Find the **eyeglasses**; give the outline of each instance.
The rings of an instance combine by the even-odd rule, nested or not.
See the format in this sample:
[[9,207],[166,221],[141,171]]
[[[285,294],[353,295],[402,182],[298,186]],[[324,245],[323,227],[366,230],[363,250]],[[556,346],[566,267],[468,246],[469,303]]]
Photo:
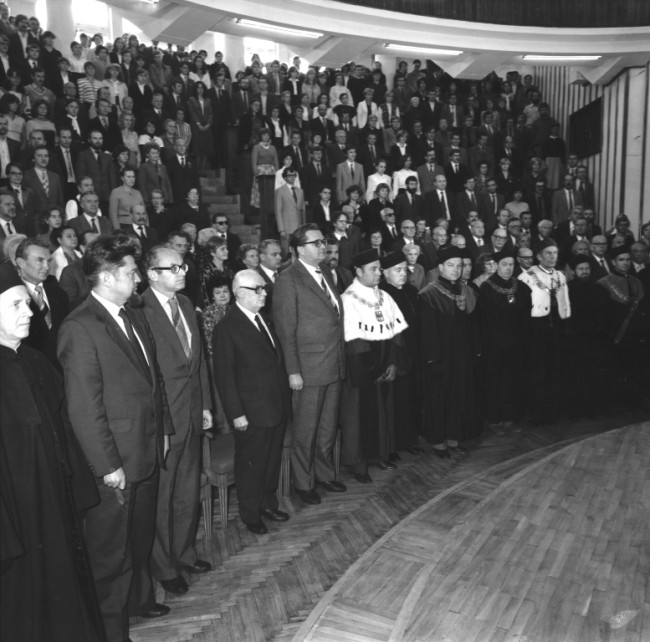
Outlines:
[[499,239],[504,239],[504,241],[507,237],[508,236],[494,234],[493,233],[492,238]]
[[228,225],[229,222],[227,221],[216,221],[216,224],[219,225]]
[[258,295],[262,294],[264,292],[268,292],[268,286],[266,285],[260,285],[253,287],[247,286],[243,286],[243,285],[239,287],[249,290],[253,291]]
[[169,271],[175,275],[181,272],[186,273],[188,269],[188,265],[184,263],[180,265],[176,264],[166,267],[154,267],[150,269],[158,271]]
[[319,248],[326,245],[326,240],[324,239],[317,239],[313,241],[308,241],[304,243],[300,244],[303,246],[307,245],[312,244],[317,248]]

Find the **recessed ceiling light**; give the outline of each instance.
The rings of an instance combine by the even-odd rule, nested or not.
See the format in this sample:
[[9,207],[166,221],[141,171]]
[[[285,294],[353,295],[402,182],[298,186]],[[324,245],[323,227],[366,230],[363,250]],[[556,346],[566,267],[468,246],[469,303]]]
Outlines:
[[413,46],[390,43],[385,44],[386,49],[405,51],[420,53],[424,53],[437,56],[441,55],[456,56],[463,54],[465,52],[458,50],[453,50],[432,48]]
[[539,61],[562,61],[566,62],[581,61],[593,61],[598,60],[603,56],[595,55],[524,55],[522,60]]
[[294,36],[310,38],[319,38],[324,35],[323,33],[304,30],[268,24],[246,19],[238,19],[235,21],[243,26],[265,30]]

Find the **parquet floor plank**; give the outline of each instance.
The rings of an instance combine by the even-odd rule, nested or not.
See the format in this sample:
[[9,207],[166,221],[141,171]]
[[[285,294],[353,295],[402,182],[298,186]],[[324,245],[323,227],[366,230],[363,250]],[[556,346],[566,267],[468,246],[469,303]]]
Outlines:
[[[282,508],[292,516],[286,524],[269,524],[269,535],[253,536],[236,517],[236,495],[231,489],[231,518],[224,530],[215,522],[212,541],[205,543],[201,525],[196,544],[200,557],[214,563],[214,572],[187,578],[191,591],[180,598],[161,595],[173,610],[159,621],[137,621],[131,628],[133,642],[224,642],[268,640],[393,641],[498,642],[554,642],[559,633],[558,612],[577,639],[594,642],[613,638],[646,642],[650,628],[647,578],[650,574],[648,542],[642,535],[650,508],[650,475],[647,457],[650,443],[630,437],[609,441],[607,430],[633,422],[631,416],[532,429],[500,436],[488,432],[471,445],[470,455],[443,462],[428,452],[420,456],[404,454],[396,472],[371,471],[374,484],[360,485],[344,472],[347,494],[324,494],[321,506],[307,506],[292,496],[282,499]],[[609,619],[626,610],[638,612],[624,627],[612,630]],[[586,456],[580,452],[584,438],[598,435],[604,439]],[[379,568],[364,589],[357,575],[371,571]],[[332,614],[322,631],[317,624],[325,612]],[[635,563],[635,573],[621,571]],[[344,629],[349,617],[352,631]]]

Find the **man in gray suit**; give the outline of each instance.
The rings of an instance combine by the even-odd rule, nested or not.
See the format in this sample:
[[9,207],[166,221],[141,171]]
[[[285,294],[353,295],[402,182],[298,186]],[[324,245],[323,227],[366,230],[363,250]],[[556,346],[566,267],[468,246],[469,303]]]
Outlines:
[[331,492],[345,492],[346,486],[336,480],[332,456],[338,421],[341,387],[345,372],[343,325],[341,300],[329,273],[321,271],[320,264],[325,259],[326,247],[322,232],[315,223],[299,227],[291,237],[291,245],[297,257],[296,261],[281,273],[274,287],[273,312],[276,328],[283,350],[293,401],[292,467],[294,487],[299,497],[309,504],[318,504],[322,500],[314,488],[317,486]]
[[288,246],[288,237],[299,227],[305,223],[305,203],[304,194],[301,188],[295,186],[295,181],[298,173],[293,169],[287,167],[282,175],[287,184],[280,186],[275,192],[275,209],[276,223],[281,238],[283,251],[286,253]]
[[201,431],[212,427],[211,402],[207,367],[199,328],[192,304],[188,298],[178,293],[185,288],[186,266],[177,251],[158,244],[147,253],[146,262],[149,287],[142,296],[145,316],[151,328],[156,346],[157,359],[164,382],[172,421],[175,432],[170,438],[170,449],[166,462],[166,468],[160,472],[156,515],[156,531],[150,563],[152,574],[169,593],[185,594],[189,587],[180,572],[203,573],[212,569],[208,562],[198,559],[194,545],[199,510]]

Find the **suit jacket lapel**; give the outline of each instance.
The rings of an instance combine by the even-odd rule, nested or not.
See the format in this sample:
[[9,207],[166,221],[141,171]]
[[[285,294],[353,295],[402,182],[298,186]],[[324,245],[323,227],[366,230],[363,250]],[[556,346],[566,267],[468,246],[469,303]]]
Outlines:
[[275,346],[275,351],[270,345],[268,341],[262,336],[260,331],[256,328],[236,304],[233,307],[233,312],[239,316],[242,330],[248,336],[259,345],[263,345],[266,350],[271,350],[275,355],[277,357],[279,350],[279,345],[278,340],[268,323],[267,326],[271,332]]
[[[149,289],[143,293],[143,298],[146,303],[156,310],[157,314],[156,329],[163,335],[162,338],[171,346],[173,350],[177,352],[178,358],[181,362],[187,363],[186,357],[175,329],[170,321],[166,311],[163,307],[158,298]],[[194,354],[194,345],[192,345],[192,351]],[[191,339],[194,340],[195,331]],[[185,310],[182,311],[185,315]]]
[[[134,365],[140,373],[151,381],[147,375],[143,371],[142,367],[137,359],[125,334],[110,314],[92,295],[88,296],[87,300],[97,316],[104,322],[108,335],[120,348]],[[145,341],[141,334],[142,330],[137,326],[136,330],[141,339]],[[147,355],[149,360],[150,366],[153,356],[149,350]]]
[[[328,309],[334,314],[337,314],[327,296],[320,286],[300,261],[298,261],[299,267],[299,273],[305,285],[315,293],[326,304]],[[330,289],[334,294],[339,311],[341,310],[341,302],[336,288],[328,275],[323,270],[323,274],[330,287]]]

